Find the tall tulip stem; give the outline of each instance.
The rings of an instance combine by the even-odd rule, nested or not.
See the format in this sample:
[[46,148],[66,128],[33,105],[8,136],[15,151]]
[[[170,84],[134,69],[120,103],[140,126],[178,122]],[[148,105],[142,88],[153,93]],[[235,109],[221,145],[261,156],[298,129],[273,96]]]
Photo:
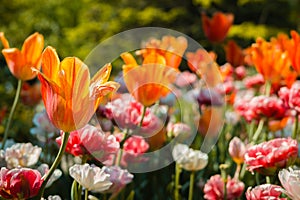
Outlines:
[[85,200],[88,200],[88,191],[89,190],[85,189]]
[[143,122],[146,112],[147,107],[145,106],[143,106],[143,109],[141,119],[139,126],[142,127]]
[[18,80],[18,84],[14,100],[12,107],[10,111],[10,112],[6,126],[3,139],[2,142],[1,149],[4,149],[8,136],[9,129],[11,124],[11,121],[17,105],[19,98],[22,86],[22,80]]
[[181,167],[179,166],[180,165],[176,163],[175,166],[175,183],[174,196],[175,200],[179,200],[180,198],[179,192],[180,186],[180,179]]
[[252,140],[255,144],[256,142],[257,141],[259,136],[260,136],[260,134],[262,131],[264,125],[264,121],[262,118],[259,122],[258,127],[256,131],[253,136]]
[[193,198],[193,191],[194,183],[195,175],[195,171],[192,171],[190,175],[189,191],[189,193],[188,200],[192,200]]
[[293,129],[292,136],[293,139],[297,139],[297,135],[299,123],[299,119],[297,118],[299,118],[299,114],[298,112],[295,116],[295,120]]
[[59,151],[55,159],[55,160],[47,174],[45,175],[44,180],[39,192],[39,200],[43,196],[44,190],[51,176],[55,170],[58,166],[61,160],[66,148],[68,140],[70,133],[68,132],[66,132],[63,134],[62,143],[60,147]]

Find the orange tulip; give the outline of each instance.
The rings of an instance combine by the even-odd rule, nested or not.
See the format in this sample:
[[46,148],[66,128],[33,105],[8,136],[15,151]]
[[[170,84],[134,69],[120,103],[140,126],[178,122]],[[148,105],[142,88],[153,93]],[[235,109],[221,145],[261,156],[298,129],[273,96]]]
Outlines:
[[290,61],[286,51],[283,51],[275,45],[262,39],[263,38],[259,38],[255,41],[257,42],[253,44],[249,50],[251,60],[255,66],[258,72],[264,76],[264,79],[269,81],[273,84],[277,84],[280,83],[281,79],[289,76],[291,72],[290,69]]
[[198,49],[195,53],[191,52],[187,52],[186,55],[188,62],[188,64],[189,68],[205,81],[208,86],[213,87],[215,86],[222,81],[221,78],[219,68],[216,62],[215,63],[216,55],[214,52],[207,52],[203,49]]
[[187,47],[187,39],[181,36],[176,38],[172,36],[167,35],[162,38],[162,40],[152,39],[149,40],[144,46],[142,50],[138,51],[138,54],[142,54],[144,58],[148,57],[149,54],[158,54],[163,57],[164,57],[166,63],[165,64],[166,66],[171,67],[175,69],[178,69],[182,59],[182,57]]
[[158,54],[154,53],[149,54],[144,58],[143,65],[139,66],[134,58],[131,54],[127,53],[123,53],[121,56],[125,63],[123,66],[123,78],[128,90],[134,98],[145,106],[150,106],[160,99],[161,97],[165,96],[170,92],[169,85],[175,80],[176,72],[173,68],[167,67],[165,66],[166,64],[164,57]]
[[75,57],[67,57],[61,63],[56,52],[52,47],[47,47],[42,55],[42,67],[43,73],[39,72],[38,77],[41,82],[41,86],[42,98],[44,102],[46,110],[51,121],[56,127],[66,132],[74,131],[81,128],[88,123],[94,113],[98,107],[103,97],[109,93],[117,90],[119,84],[115,82],[107,82],[109,78],[111,70],[111,65],[107,64],[100,70],[95,75],[91,80],[88,68],[82,61]]
[[218,136],[218,135],[221,130],[224,123],[224,119],[222,113],[222,108],[214,107],[206,107],[202,108],[202,114],[198,122],[198,131],[201,135],[206,136],[213,137]]
[[226,61],[232,65],[232,66],[237,67],[241,65],[244,65],[244,60],[245,56],[242,49],[237,45],[235,41],[231,40],[230,40],[225,47],[226,57]]
[[5,58],[10,71],[17,79],[25,81],[26,80],[30,80],[36,77],[36,73],[32,72],[32,68],[35,68],[36,70],[40,70],[41,64],[41,56],[44,46],[44,39],[42,35],[38,33],[35,33],[29,36],[25,41],[22,47],[21,52],[19,49],[15,48],[9,48],[9,44],[4,35],[5,34],[1,32],[0,34],[0,38],[4,48],[2,52]]
[[217,42],[215,43],[221,42],[225,39],[230,28],[234,20],[234,15],[230,13],[226,14],[221,12],[216,12],[211,19],[204,13],[202,13],[202,27],[204,31],[205,36],[207,37],[210,42]]
[[188,62],[188,64],[187,62],[189,68],[198,75],[201,76],[203,68],[202,66],[204,66],[216,60],[216,58],[215,53],[211,52],[209,53],[204,49],[199,49],[195,52],[187,52],[186,55]]
[[299,34],[295,31],[294,30],[290,32],[292,33],[291,34],[292,38],[288,44],[287,43],[287,48],[289,56],[291,60],[293,69],[297,72],[298,75],[300,75],[300,38]]

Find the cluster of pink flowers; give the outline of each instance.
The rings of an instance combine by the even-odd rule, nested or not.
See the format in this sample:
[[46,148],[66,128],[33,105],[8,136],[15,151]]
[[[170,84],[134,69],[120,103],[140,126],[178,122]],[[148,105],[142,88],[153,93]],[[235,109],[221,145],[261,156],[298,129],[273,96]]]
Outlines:
[[249,99],[242,101],[236,101],[235,106],[236,111],[248,121],[257,120],[259,120],[263,118],[276,119],[281,119],[285,117],[286,115],[286,110],[287,110],[282,100],[274,96],[269,97],[267,96],[262,95],[260,96],[256,96],[250,99]]
[[247,169],[252,172],[256,171],[257,172],[267,175],[273,175],[279,169],[286,168],[294,163],[298,155],[298,145],[297,141],[290,138],[277,138],[272,140],[258,144],[248,148],[245,155],[245,162],[247,165]]
[[[207,182],[204,187],[204,194],[205,192],[204,198],[208,200],[224,199],[224,185],[225,183],[221,176],[222,175],[216,174],[218,175],[211,176],[209,180]],[[235,179],[231,179],[228,175],[227,179],[226,184],[227,195],[226,196],[228,200],[233,200],[238,198],[243,194],[244,188],[244,183],[240,181]]]

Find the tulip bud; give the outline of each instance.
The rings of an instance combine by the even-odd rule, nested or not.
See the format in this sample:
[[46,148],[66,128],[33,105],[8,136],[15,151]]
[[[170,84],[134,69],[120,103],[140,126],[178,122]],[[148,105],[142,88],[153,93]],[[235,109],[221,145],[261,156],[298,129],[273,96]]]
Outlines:
[[244,161],[244,154],[246,153],[246,149],[245,144],[237,137],[235,137],[230,141],[229,146],[229,153],[232,158],[236,164],[242,164]]

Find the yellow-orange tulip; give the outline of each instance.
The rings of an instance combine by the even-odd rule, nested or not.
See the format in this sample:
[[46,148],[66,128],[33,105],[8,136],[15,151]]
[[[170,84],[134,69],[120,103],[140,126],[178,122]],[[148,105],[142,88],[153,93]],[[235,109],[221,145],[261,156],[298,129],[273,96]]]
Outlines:
[[211,43],[212,42],[221,42],[225,39],[230,28],[234,20],[234,15],[230,13],[226,14],[221,12],[216,12],[211,19],[204,13],[202,13],[202,25],[205,35]]
[[176,71],[172,68],[165,66],[166,64],[164,57],[156,53],[150,54],[144,58],[143,65],[139,66],[134,58],[131,54],[127,53],[123,53],[121,56],[125,63],[123,67],[123,75],[124,81],[128,90],[134,98],[145,106],[150,106],[160,99],[162,96],[166,96],[170,91],[169,86],[171,82],[175,81],[175,77]]
[[36,73],[33,72],[32,68],[35,68],[36,70],[40,70],[41,64],[41,56],[44,46],[44,39],[42,35],[38,33],[35,33],[31,35],[25,40],[23,45],[21,51],[16,48],[10,48],[7,40],[5,37],[3,32],[0,33],[0,38],[4,48],[2,52],[5,58],[10,71],[17,79],[25,81],[30,80],[36,77]]
[[175,69],[178,69],[182,59],[182,57],[188,45],[187,39],[186,38],[182,36],[176,37],[168,35],[162,37],[162,40],[154,39],[150,39],[144,46],[142,50],[138,51],[138,54],[142,54],[144,58],[148,57],[150,53],[151,54],[158,54],[164,58],[165,60],[165,65],[169,67],[171,67]]
[[56,127],[66,132],[74,131],[81,128],[88,123],[97,108],[103,97],[109,93],[114,91],[118,88],[119,84],[115,82],[107,82],[109,78],[111,70],[111,65],[107,64],[96,73],[94,77],[90,80],[90,74],[87,66],[82,61],[75,57],[67,57],[61,63],[56,52],[52,47],[47,47],[42,55],[42,73],[39,72],[38,77],[41,82],[42,97],[45,105],[46,110],[51,121]]

